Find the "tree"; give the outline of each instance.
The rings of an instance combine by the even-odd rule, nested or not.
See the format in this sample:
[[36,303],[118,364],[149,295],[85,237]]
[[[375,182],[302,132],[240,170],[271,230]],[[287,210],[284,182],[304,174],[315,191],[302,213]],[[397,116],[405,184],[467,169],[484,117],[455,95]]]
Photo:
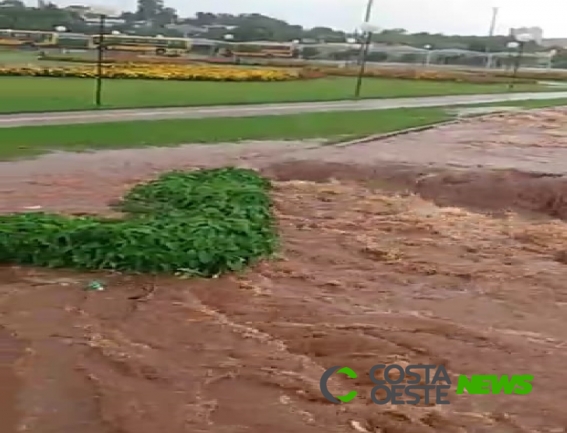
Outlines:
[[154,18],[153,21],[156,26],[162,27],[168,24],[172,24],[176,22],[178,18],[177,11],[172,8],[167,7],[160,10]]
[[16,4],[13,6],[5,6],[0,9],[0,28],[7,28],[27,30],[53,30],[55,26],[64,26],[69,28],[73,23],[78,21],[78,18],[68,11],[56,8],[45,9],[29,8],[22,8]]
[[138,4],[136,14],[137,19],[147,21],[152,21],[163,11],[164,7],[163,0],[138,0]]
[[[164,0],[138,0],[137,12],[125,12],[120,16],[127,22],[113,28],[125,33],[154,35],[159,34],[174,34],[164,27],[171,23],[185,23],[199,27],[213,26],[200,36],[221,41],[227,33],[232,33],[237,41],[253,41],[264,40],[286,42],[294,40],[310,40],[324,42],[344,42],[353,35],[327,27],[315,27],[310,29],[258,13],[240,14],[197,12],[194,17],[180,19],[175,9],[164,6]],[[8,28],[30,30],[53,30],[55,26],[65,26],[72,32],[91,33],[97,29],[87,25],[77,12],[61,9],[52,3],[43,8],[27,8],[22,0],[0,0],[0,28]],[[431,45],[437,49],[458,49],[483,51],[488,47],[491,52],[508,52],[507,44],[512,38],[501,35],[492,37],[433,34],[424,32],[410,34],[405,29],[398,28],[384,30],[373,35],[373,41],[389,45],[404,45],[422,48],[426,45]],[[524,46],[527,53],[543,50],[531,41]],[[565,65],[567,55],[563,50],[555,59],[555,63]],[[150,24],[142,29],[135,26],[135,21],[143,20]]]
[[18,0],[2,0],[4,1],[0,1],[0,8],[8,8],[21,9],[25,9],[26,7],[24,3],[22,1]]
[[339,31],[335,31],[334,29],[326,27],[315,27],[309,30],[305,30],[303,33],[302,38],[313,39],[318,40],[322,42],[344,42],[346,37],[344,33]]
[[120,16],[120,18],[124,20],[128,23],[132,23],[136,21],[137,19],[136,13],[128,12],[123,12]]
[[212,13],[198,12],[195,14],[196,20],[195,24],[200,26],[213,24],[216,18],[216,15]]

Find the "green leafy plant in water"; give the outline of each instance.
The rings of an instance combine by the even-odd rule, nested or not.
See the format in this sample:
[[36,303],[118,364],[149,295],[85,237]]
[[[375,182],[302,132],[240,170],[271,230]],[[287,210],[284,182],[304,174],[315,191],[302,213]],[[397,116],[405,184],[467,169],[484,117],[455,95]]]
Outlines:
[[152,182],[135,186],[123,199],[119,207],[127,215],[123,219],[95,217],[72,217],[42,213],[24,213],[0,215],[0,262],[24,264],[57,268],[62,267],[81,269],[106,269],[132,272],[169,273],[183,272],[208,277],[242,269],[258,258],[272,254],[277,246],[277,235],[269,197],[270,182],[251,170],[232,168],[167,173]]

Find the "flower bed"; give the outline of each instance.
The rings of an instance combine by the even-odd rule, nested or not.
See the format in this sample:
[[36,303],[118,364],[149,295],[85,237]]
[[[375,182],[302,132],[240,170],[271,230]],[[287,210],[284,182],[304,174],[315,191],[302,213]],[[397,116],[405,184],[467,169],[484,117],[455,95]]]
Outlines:
[[[519,70],[517,73],[517,77],[523,79],[528,79],[542,81],[540,80],[551,81],[567,81],[567,73],[563,71],[555,71],[551,70],[547,71],[531,71]],[[497,77],[505,78],[509,78],[513,76],[513,72],[509,71],[494,71],[490,73]]]
[[[301,68],[309,65],[309,62],[304,60],[269,59],[241,58],[238,64],[233,58],[219,57],[204,57],[200,58],[180,57],[146,56],[146,55],[115,53],[105,53],[104,60],[104,64],[125,63],[159,64],[188,65],[201,64],[224,65],[234,65],[263,66],[293,68]],[[91,64],[96,63],[96,59],[86,57],[63,55],[42,55],[38,59],[43,61]]]
[[[432,81],[461,82],[483,84],[493,84],[506,83],[510,82],[511,77],[507,76],[498,76],[494,74],[481,72],[447,71],[434,70],[423,68],[394,68],[386,67],[384,68],[374,68],[366,69],[364,76],[368,77],[417,80]],[[335,76],[348,76],[353,77],[359,75],[359,69],[352,67],[311,67],[306,69],[317,71],[326,75]],[[519,77],[515,79],[515,83],[530,84],[535,84],[537,80],[531,78]]]
[[[344,67],[311,65],[306,61],[295,61],[283,59],[243,59],[241,66],[258,66],[252,70],[236,66],[233,59],[217,58],[192,59],[188,58],[140,57],[135,55],[121,56],[105,58],[105,78],[137,78],[183,80],[234,81],[281,81],[305,78],[320,78],[326,76],[356,77],[359,72],[358,67]],[[447,82],[457,82],[483,84],[499,84],[508,83],[513,80],[511,73],[506,71],[444,70],[437,70],[409,65],[405,68],[383,67],[368,67],[363,76],[368,77]],[[65,76],[93,77],[96,72],[90,64],[67,68],[0,68],[0,75]],[[567,74],[555,71],[541,72],[519,71],[513,82],[520,84],[534,84],[540,80],[567,80]],[[43,60],[91,63],[95,61],[77,57],[53,56],[43,56]]]
[[[114,79],[145,79],[168,80],[197,81],[235,81],[239,82],[252,81],[270,82],[275,81],[287,81],[322,76],[322,73],[302,73],[302,71],[295,71],[280,69],[271,69],[265,68],[259,69],[213,66],[196,66],[163,64],[159,65],[153,64],[135,64],[103,64],[103,77]],[[87,78],[94,78],[97,74],[97,68],[93,65],[64,67],[41,67],[37,66],[17,67],[0,67],[0,76],[64,77]]]

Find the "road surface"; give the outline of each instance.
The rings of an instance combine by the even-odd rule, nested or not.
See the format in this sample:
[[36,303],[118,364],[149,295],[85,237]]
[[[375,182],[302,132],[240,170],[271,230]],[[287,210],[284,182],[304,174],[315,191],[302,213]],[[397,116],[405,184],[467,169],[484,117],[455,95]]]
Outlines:
[[143,120],[212,118],[227,117],[241,117],[294,114],[313,112],[319,112],[377,110],[400,108],[431,107],[440,106],[507,102],[509,101],[555,99],[567,98],[567,91],[561,92],[543,92],[481,95],[458,95],[430,97],[382,99],[370,99],[358,101],[347,101],[269,104],[197,107],[153,108],[62,112],[11,114],[0,115],[0,127],[12,127],[42,125],[50,125],[117,122]]

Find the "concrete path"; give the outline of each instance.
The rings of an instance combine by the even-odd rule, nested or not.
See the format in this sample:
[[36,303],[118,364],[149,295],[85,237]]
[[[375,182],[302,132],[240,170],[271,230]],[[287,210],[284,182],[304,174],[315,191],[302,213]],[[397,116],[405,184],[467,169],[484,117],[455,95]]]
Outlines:
[[244,117],[270,115],[279,115],[318,112],[380,110],[398,108],[430,107],[441,106],[507,102],[508,101],[554,99],[567,98],[567,91],[561,92],[542,92],[480,95],[461,95],[432,97],[381,99],[372,99],[357,101],[318,102],[302,103],[287,103],[225,106],[130,109],[90,111],[14,114],[0,115],[0,128],[24,126],[116,122],[144,120],[234,117]]

